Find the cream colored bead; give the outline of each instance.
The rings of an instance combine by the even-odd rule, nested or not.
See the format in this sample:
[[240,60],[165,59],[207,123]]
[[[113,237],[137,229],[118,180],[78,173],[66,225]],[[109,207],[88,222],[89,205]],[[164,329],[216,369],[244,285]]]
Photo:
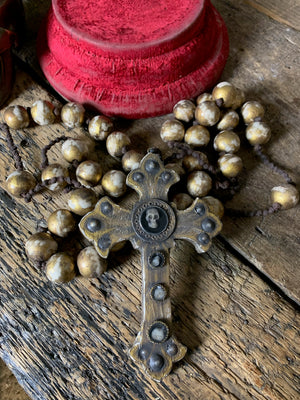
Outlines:
[[175,105],[173,109],[173,113],[176,119],[186,122],[190,121],[194,118],[194,114],[196,106],[195,105],[192,101],[188,100],[181,100]]
[[93,139],[99,141],[107,139],[108,135],[112,132],[113,128],[113,123],[111,119],[103,115],[100,115],[93,117],[89,123],[88,128],[89,133]]
[[202,93],[202,94],[198,96],[196,100],[196,104],[198,105],[203,102],[210,101],[214,101],[211,93]]
[[13,106],[10,106],[5,109],[3,115],[4,122],[11,128],[14,129],[22,129],[28,127],[30,120],[29,121],[29,116],[27,111],[24,107],[17,105]]
[[292,185],[281,185],[279,186],[273,187],[271,191],[271,197],[272,203],[278,203],[281,205],[282,209],[289,209],[294,207],[298,204],[299,200],[299,193],[297,189],[297,188]]
[[184,141],[190,145],[190,146],[195,147],[205,146],[209,143],[210,139],[210,134],[207,128],[203,126],[199,125],[195,125],[189,128],[188,128],[186,132],[184,137]]
[[200,160],[192,155],[188,155],[183,158],[183,162],[182,162],[184,169],[188,172],[192,172],[197,170],[199,171],[203,169],[202,165],[208,163],[208,159],[206,155],[204,153],[198,152],[197,152],[200,158]]
[[222,107],[229,108],[231,108],[234,103],[236,99],[236,91],[235,87],[231,84],[227,82],[220,82],[220,83],[216,85],[212,92],[213,99],[216,101],[217,100],[222,99],[223,101]]
[[97,197],[94,191],[90,189],[84,188],[73,190],[70,194],[68,202],[68,205],[71,211],[78,215],[82,216],[89,212],[93,210],[97,201]]
[[232,110],[226,112],[221,119],[218,124],[217,127],[218,130],[227,130],[234,129],[239,123],[239,116],[237,112]]
[[200,125],[207,126],[212,126],[216,124],[219,121],[220,117],[220,110],[215,103],[216,102],[206,101],[207,102],[202,102],[196,107],[195,116],[196,119]]
[[218,159],[218,163],[221,171],[224,176],[229,177],[236,177],[241,171],[243,167],[242,159],[236,155],[232,154],[225,154]]
[[46,125],[54,123],[56,118],[54,111],[54,106],[48,101],[43,100],[39,100],[35,102],[31,108],[31,115],[33,120],[39,125]]
[[232,105],[231,107],[234,111],[235,110],[239,108],[240,108],[245,101],[245,95],[243,91],[241,89],[237,88],[236,89],[236,96],[235,100]]
[[208,208],[211,213],[215,215],[221,220],[224,214],[224,207],[221,201],[211,196],[206,196],[201,199],[204,201]]
[[55,283],[65,283],[71,281],[75,276],[75,264],[73,258],[66,253],[62,252],[54,254],[47,262],[46,267],[46,275],[49,280]]
[[246,137],[251,145],[259,145],[267,143],[270,140],[271,136],[271,131],[268,125],[264,122],[252,122],[247,126],[246,131]]
[[185,129],[183,125],[180,121],[176,120],[168,120],[163,123],[160,133],[161,138],[164,142],[171,141],[180,141],[184,138],[185,130]]
[[189,195],[185,193],[178,193],[174,195],[171,201],[173,202],[178,210],[183,210],[187,208],[192,204],[193,200],[193,198]]
[[88,160],[79,164],[76,170],[76,177],[79,182],[83,185],[87,187],[91,187],[95,186],[100,182],[102,175],[102,166],[98,163],[94,161],[90,160]]
[[255,120],[257,118],[261,118],[264,116],[265,110],[264,112],[264,107],[259,102],[255,101],[248,101],[242,106],[241,111],[242,116],[245,123],[245,124],[249,124]]
[[107,268],[107,264],[106,260],[101,257],[97,252],[94,246],[89,246],[80,251],[77,258],[77,264],[80,274],[85,277],[90,278],[99,277],[105,272]]
[[185,175],[185,171],[182,166],[182,163],[180,162],[176,162],[178,163],[169,163],[165,165],[166,170],[167,169],[171,169],[176,172],[179,176],[181,176]]
[[121,171],[116,170],[112,170],[110,171],[109,171],[103,176],[102,181],[102,186],[105,191],[106,192],[111,196],[115,197],[119,197],[126,193],[126,175]]
[[221,132],[215,137],[214,142],[214,149],[219,152],[234,153],[238,151],[240,147],[240,140],[238,135],[232,131],[226,130]]
[[106,147],[109,154],[114,157],[120,157],[124,154],[125,154],[127,148],[130,144],[131,142],[129,136],[121,132],[115,131],[110,134],[107,138],[106,143]]
[[73,102],[71,102],[64,105],[61,110],[61,119],[64,125],[69,128],[73,128],[81,126],[84,122],[84,116],[85,110],[83,106],[81,104]]
[[206,196],[211,189],[212,187],[212,180],[208,174],[202,171],[194,171],[188,176],[187,181],[187,189],[189,194],[194,197],[201,197]]
[[[69,177],[69,174],[68,169],[60,165],[61,164],[53,163],[55,164],[51,164],[45,168],[42,172],[41,177],[42,182],[44,183],[44,182],[53,178],[65,178]],[[64,181],[60,182],[57,182],[50,184],[47,185],[47,188],[52,191],[55,191],[63,189],[68,184]]]
[[123,155],[122,160],[122,166],[124,170],[124,171],[129,172],[139,167],[140,161],[142,160],[143,156],[143,155],[134,150],[130,150]]
[[42,262],[47,260],[57,251],[58,245],[56,241],[52,237],[50,234],[43,232],[33,234],[26,242],[25,245],[25,251],[28,258],[36,262]]
[[19,197],[23,194],[34,188],[36,184],[36,181],[34,177],[30,172],[26,171],[15,171],[9,175],[6,180],[6,186],[7,190],[10,194],[14,196]]
[[50,215],[47,221],[48,229],[50,232],[60,237],[67,237],[70,232],[74,231],[76,226],[76,222],[72,214],[69,210],[63,209],[58,209]]
[[83,160],[88,157],[91,152],[93,151],[94,147],[93,143],[89,140],[81,139],[75,139],[71,138],[64,141],[62,145],[62,154],[66,161],[71,162],[75,160],[79,162]]

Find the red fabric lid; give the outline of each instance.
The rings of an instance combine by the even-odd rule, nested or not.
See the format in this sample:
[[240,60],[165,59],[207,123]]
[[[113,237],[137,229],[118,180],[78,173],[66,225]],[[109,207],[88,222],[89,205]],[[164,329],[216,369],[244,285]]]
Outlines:
[[108,115],[117,115],[129,118],[138,118],[170,113],[173,106],[179,99],[195,97],[217,81],[224,67],[228,53],[228,40],[226,28],[221,18],[208,0],[113,0],[68,0],[53,0],[53,5],[40,31],[38,41],[38,54],[41,66],[51,85],[63,96],[70,100],[79,102],[87,106],[91,106]]

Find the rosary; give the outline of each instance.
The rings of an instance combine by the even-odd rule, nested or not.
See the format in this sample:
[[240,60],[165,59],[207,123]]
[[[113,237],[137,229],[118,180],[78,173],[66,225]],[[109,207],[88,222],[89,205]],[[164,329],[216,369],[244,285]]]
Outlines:
[[[29,172],[25,170],[12,134],[13,130],[26,128],[30,123],[28,110],[21,106],[10,106],[5,109],[0,129],[5,134],[7,143],[15,163],[16,170],[7,177],[7,192],[29,203],[36,193],[46,189],[54,192],[63,191],[69,195],[66,209],[59,209],[48,216],[47,224],[29,238],[25,245],[27,257],[38,267],[44,270],[48,279],[56,283],[69,282],[78,273],[87,278],[97,278],[106,271],[108,253],[120,250],[126,241],[130,241],[134,248],[141,252],[142,275],[142,316],[141,329],[130,351],[131,358],[142,365],[147,373],[157,382],[170,373],[173,364],[184,357],[187,348],[177,340],[172,328],[171,303],[169,292],[169,254],[177,238],[191,242],[198,253],[207,252],[213,239],[221,230],[223,214],[246,217],[267,215],[296,206],[299,200],[299,194],[293,181],[285,171],[274,164],[263,151],[263,145],[270,140],[271,130],[263,119],[265,110],[258,101],[246,101],[243,92],[227,82],[221,82],[209,93],[201,94],[195,101],[181,100],[175,105],[173,111],[174,118],[163,122],[160,134],[162,141],[166,142],[171,152],[164,159],[159,149],[151,147],[144,156],[130,147],[131,141],[127,134],[115,130],[111,119],[103,115],[98,115],[85,122],[84,108],[78,103],[66,103],[60,111],[61,123],[68,129],[84,125],[90,136],[83,139],[61,136],[52,140],[41,150],[41,174],[38,180]],[[281,176],[285,183],[272,188],[270,205],[264,209],[250,210],[239,210],[226,208],[226,201],[233,197],[239,188],[238,176],[243,168],[242,159],[236,154],[240,148],[242,135],[246,137],[255,155],[268,167]],[[57,110],[49,101],[39,100],[30,109],[31,118],[37,125],[53,124],[57,118]],[[105,141],[107,153],[121,163],[122,169],[113,169],[103,175],[101,162],[88,159],[94,151],[95,143]],[[75,252],[64,251],[64,242],[76,229],[91,244]],[[131,209],[121,207],[111,199],[123,197],[128,186],[140,196]],[[61,142],[62,157],[71,165],[67,168],[57,163],[49,164],[48,151]],[[101,184],[106,195],[99,200],[95,187]]]

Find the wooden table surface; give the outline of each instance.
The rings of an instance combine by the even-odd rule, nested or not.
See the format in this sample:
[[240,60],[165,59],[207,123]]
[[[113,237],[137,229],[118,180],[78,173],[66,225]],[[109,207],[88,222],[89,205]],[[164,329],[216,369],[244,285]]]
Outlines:
[[[58,195],[45,191],[28,204],[12,197],[5,191],[5,179],[14,169],[2,135],[0,141],[0,355],[32,398],[38,400],[94,399],[209,400],[241,399],[299,400],[299,319],[298,306],[300,302],[299,268],[300,230],[299,207],[266,217],[246,218],[224,218],[224,228],[208,253],[200,256],[185,242],[179,241],[171,254],[171,295],[176,336],[189,349],[186,357],[176,365],[172,373],[160,383],[152,381],[130,359],[127,352],[139,330],[141,311],[140,296],[141,280],[140,255],[129,247],[109,258],[109,270],[99,279],[88,280],[79,277],[66,285],[53,285],[26,259],[23,242],[36,230],[37,223],[59,207],[65,207],[66,195]],[[267,147],[268,154],[279,164],[285,167],[299,186],[299,150],[300,63],[299,2],[215,0],[214,4],[221,13],[228,27],[231,46],[230,55],[222,79],[228,80],[244,90],[248,99],[258,99],[266,106],[266,117],[272,129],[272,139]],[[38,69],[34,47],[36,30],[50,2],[26,0],[25,4],[28,23],[28,32],[23,48],[16,53],[17,72],[14,88],[8,104],[32,105],[36,99],[49,99],[59,104],[59,97],[51,92]],[[231,207],[250,208],[269,204],[270,188],[284,182],[282,178],[261,165],[247,150],[242,155],[246,168],[242,178],[244,183],[241,191],[231,203]],[[30,172],[39,173],[40,150],[49,140],[66,132],[61,124],[29,128],[15,132],[15,141],[21,145],[21,154]],[[118,122],[138,148],[145,150],[151,145],[160,145],[159,132],[162,123],[168,116],[142,120]],[[61,158],[58,148],[51,153],[51,162]],[[74,137],[85,135],[79,128],[69,133]]]

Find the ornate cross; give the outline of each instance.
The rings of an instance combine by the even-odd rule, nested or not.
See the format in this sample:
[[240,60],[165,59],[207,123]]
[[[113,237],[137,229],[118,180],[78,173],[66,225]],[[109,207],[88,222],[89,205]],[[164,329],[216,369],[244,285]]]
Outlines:
[[138,169],[131,171],[127,178],[127,185],[134,189],[139,195],[139,200],[131,210],[124,209],[117,205],[108,197],[103,197],[97,204],[94,210],[83,217],[80,223],[80,230],[87,239],[93,242],[98,253],[106,259],[111,248],[120,241],[129,240],[135,249],[140,249],[142,261],[142,318],[141,329],[130,351],[130,356],[137,362],[142,363],[147,373],[154,379],[159,381],[171,371],[172,364],[183,358],[186,352],[186,348],[175,337],[172,331],[171,303],[169,295],[169,251],[175,244],[174,239],[184,239],[193,243],[198,253],[206,252],[211,244],[212,237],[219,233],[221,229],[221,223],[217,217],[209,212],[203,201],[197,198],[188,209],[179,212],[173,205],[168,203],[168,189],[179,180],[179,176],[172,170],[166,169],[159,155],[149,152],[142,160]]

